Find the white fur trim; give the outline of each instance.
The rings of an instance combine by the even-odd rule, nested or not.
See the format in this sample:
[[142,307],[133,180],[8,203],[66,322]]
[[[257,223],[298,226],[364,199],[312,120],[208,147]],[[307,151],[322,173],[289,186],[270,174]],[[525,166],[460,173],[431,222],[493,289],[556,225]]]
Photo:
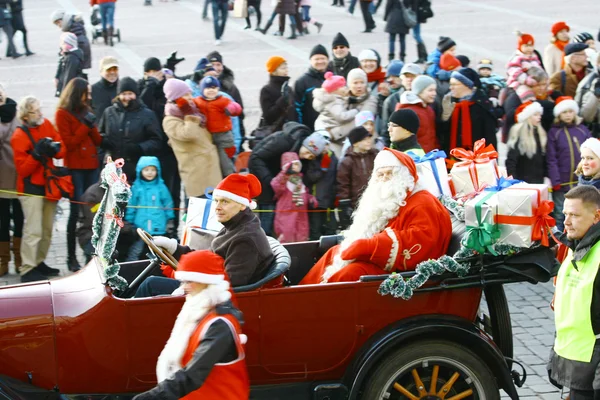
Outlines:
[[518,114],[517,119],[519,123],[524,122],[536,113],[542,113],[543,115],[543,108],[540,103],[536,102],[533,102],[533,103],[526,107],[525,108],[522,112]]
[[385,266],[385,271],[389,272],[390,271],[392,270],[395,264],[398,253],[399,245],[398,240],[394,231],[390,228],[386,228],[385,231],[387,234],[392,240],[392,246],[388,260]]
[[218,284],[224,281],[225,277],[223,274],[219,275],[207,274],[198,272],[184,271],[175,271],[175,279],[181,281],[194,282],[208,284]]
[[561,101],[554,107],[553,112],[554,116],[557,117],[563,112],[568,110],[572,110],[577,114],[579,113],[579,109],[578,105],[576,101],[569,99],[571,100],[563,100]]
[[386,150],[381,150],[377,155],[374,161],[374,171],[380,168],[385,167],[401,167],[402,165],[397,157],[391,152]]
[[231,192],[220,189],[215,189],[213,192],[213,197],[216,196],[224,197],[234,201],[248,207],[252,207],[251,206],[250,200],[247,199],[241,196],[235,194]]
[[600,157],[600,140],[599,140],[595,138],[589,138],[581,144],[580,149],[588,148],[589,149],[595,154],[599,157]]
[[238,335],[239,337],[240,343],[242,344],[246,344],[248,339],[247,335],[243,334]]

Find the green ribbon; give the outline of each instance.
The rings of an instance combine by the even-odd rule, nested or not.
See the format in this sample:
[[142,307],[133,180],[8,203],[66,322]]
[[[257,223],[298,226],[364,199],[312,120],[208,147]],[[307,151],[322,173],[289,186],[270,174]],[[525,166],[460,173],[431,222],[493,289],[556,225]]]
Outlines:
[[496,224],[482,223],[481,218],[482,205],[491,197],[496,193],[492,192],[484,196],[480,201],[475,204],[475,210],[477,221],[477,226],[467,226],[465,235],[463,239],[463,245],[467,248],[471,249],[483,254],[486,250],[493,255],[497,255],[492,245],[500,238],[500,232]]

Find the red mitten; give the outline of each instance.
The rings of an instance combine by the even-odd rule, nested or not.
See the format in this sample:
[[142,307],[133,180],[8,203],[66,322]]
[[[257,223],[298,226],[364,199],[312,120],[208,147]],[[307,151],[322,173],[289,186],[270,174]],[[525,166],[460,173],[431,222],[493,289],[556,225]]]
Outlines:
[[164,264],[159,268],[161,268],[163,275],[168,278],[175,279],[175,270],[169,266],[165,264]]
[[179,109],[180,109],[185,113],[190,113],[191,111],[191,107],[189,103],[186,99],[182,98],[179,98],[175,100],[175,102]]
[[346,250],[342,252],[341,257],[344,260],[353,260],[368,261],[387,271],[391,270],[394,267],[386,265],[390,257],[393,247],[393,241],[386,231],[385,231],[369,239],[359,239],[353,242]]
[[229,147],[224,149],[225,152],[229,158],[233,158],[235,154],[236,148],[234,147]]
[[234,102],[230,102],[227,106],[226,109],[229,113],[230,116],[238,116],[241,114],[242,110],[242,108],[238,103]]
[[322,157],[321,162],[321,169],[324,170],[328,170],[330,166],[331,162],[331,158],[329,153],[327,152],[325,152]]
[[553,191],[556,192],[560,191],[561,187],[561,186],[559,183],[558,185],[554,185],[552,188]]

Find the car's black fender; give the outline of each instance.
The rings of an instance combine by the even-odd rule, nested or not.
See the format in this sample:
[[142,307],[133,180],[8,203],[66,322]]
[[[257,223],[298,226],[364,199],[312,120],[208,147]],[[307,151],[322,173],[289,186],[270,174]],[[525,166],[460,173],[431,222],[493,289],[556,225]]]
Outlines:
[[346,371],[342,381],[345,386],[350,389],[349,400],[357,400],[367,377],[380,360],[397,348],[427,339],[439,339],[453,342],[466,346],[475,352],[489,367],[496,377],[499,387],[505,390],[512,400],[518,400],[518,395],[509,368],[503,355],[490,337],[470,321],[461,318],[438,315],[429,315],[412,318],[392,324],[375,335],[364,344]]

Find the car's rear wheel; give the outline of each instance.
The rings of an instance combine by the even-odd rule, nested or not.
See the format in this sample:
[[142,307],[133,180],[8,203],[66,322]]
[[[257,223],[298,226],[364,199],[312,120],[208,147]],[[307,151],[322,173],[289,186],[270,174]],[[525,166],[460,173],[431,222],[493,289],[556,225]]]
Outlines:
[[500,396],[498,387],[493,374],[484,362],[467,348],[450,342],[442,341],[421,341],[400,349],[382,361],[380,366],[375,369],[368,382],[361,398],[367,400],[416,400],[420,399],[431,400],[459,400],[463,399],[480,400],[498,400]]

